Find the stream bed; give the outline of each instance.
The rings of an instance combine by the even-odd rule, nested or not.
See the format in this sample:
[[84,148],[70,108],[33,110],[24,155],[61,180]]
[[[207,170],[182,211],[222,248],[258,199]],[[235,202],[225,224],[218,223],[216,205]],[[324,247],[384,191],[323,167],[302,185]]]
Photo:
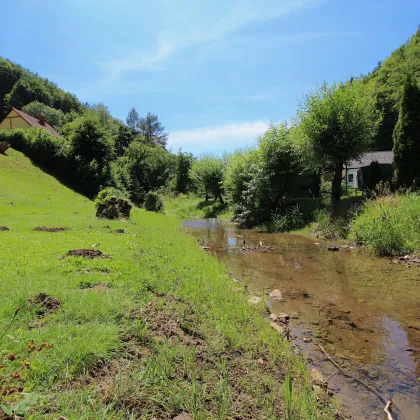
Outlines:
[[[213,254],[224,263],[233,279],[244,282],[250,296],[262,297],[273,313],[284,312],[290,315],[291,340],[304,356],[309,368],[315,368],[327,378],[337,370],[317,345],[320,344],[346,373],[361,380],[385,399],[393,401],[393,414],[395,419],[420,420],[420,268],[416,263],[408,268],[407,263],[375,258],[362,249],[342,248],[336,252],[328,252],[326,243],[313,237],[287,234],[267,234],[220,224],[210,220],[196,220],[184,223],[185,229]],[[373,392],[338,372],[328,382],[337,399],[352,418],[374,420],[384,418],[384,405]],[[272,289],[279,289],[284,297],[280,300],[271,300],[266,297]]]

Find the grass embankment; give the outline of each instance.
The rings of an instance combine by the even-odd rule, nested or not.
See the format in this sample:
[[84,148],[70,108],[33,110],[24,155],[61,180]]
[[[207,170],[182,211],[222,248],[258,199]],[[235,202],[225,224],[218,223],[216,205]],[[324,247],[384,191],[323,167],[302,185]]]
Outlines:
[[420,195],[412,193],[387,196],[373,200],[366,201],[359,213],[350,224],[350,238],[361,241],[369,248],[374,250],[377,254],[384,255],[406,252],[411,253],[420,253]]
[[[70,419],[87,419],[172,418],[185,410],[196,419],[213,418],[279,418],[286,410],[283,382],[286,370],[290,370],[293,378],[292,418],[330,418],[329,409],[318,410],[302,359],[294,357],[289,345],[276,335],[263,316],[264,307],[250,307],[247,298],[229,278],[216,260],[198,248],[194,240],[183,233],[176,218],[133,209],[131,221],[105,221],[96,219],[92,202],[68,189],[33,165],[21,154],[12,150],[7,157],[0,155],[0,226],[7,226],[10,230],[0,231],[1,280],[0,333],[0,399],[3,412],[17,414],[33,419],[52,419],[62,415]],[[68,250],[97,248],[110,258],[85,259],[75,256],[64,257]],[[37,227],[67,227],[71,229],[54,233],[33,230]],[[114,229],[124,229],[125,233],[114,233]]]
[[227,203],[214,202],[213,200],[206,201],[201,198],[193,196],[181,195],[175,198],[169,197],[164,198],[164,203],[165,213],[183,218],[217,218],[223,220],[230,221],[233,216],[233,211]]

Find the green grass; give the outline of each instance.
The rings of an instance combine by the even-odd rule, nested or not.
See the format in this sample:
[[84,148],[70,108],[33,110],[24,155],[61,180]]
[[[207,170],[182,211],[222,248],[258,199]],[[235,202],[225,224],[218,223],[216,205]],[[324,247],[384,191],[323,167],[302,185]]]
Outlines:
[[170,215],[174,215],[184,219],[191,218],[216,218],[229,221],[233,218],[233,211],[229,204],[227,203],[214,202],[213,200],[206,201],[201,198],[191,195],[181,195],[175,198],[165,196],[164,203],[165,212]]
[[[0,405],[6,412],[32,419],[53,419],[61,415],[71,419],[99,419],[172,418],[184,411],[191,413],[195,419],[220,418],[280,418],[284,411],[282,388],[286,370],[290,370],[293,380],[292,414],[301,419],[332,418],[330,407],[318,408],[303,361],[293,355],[290,345],[275,334],[264,317],[264,306],[250,307],[245,294],[228,277],[223,266],[196,246],[195,240],[183,233],[178,219],[133,208],[131,221],[112,221],[96,220],[94,203],[63,186],[55,179],[34,166],[21,153],[11,150],[8,157],[0,155],[0,226],[8,226],[10,231],[0,231],[1,280],[0,333]],[[61,258],[70,250],[91,247],[99,249],[111,258],[88,260],[79,257]],[[41,313],[41,308],[27,300],[44,292],[60,301],[56,311]],[[72,230],[55,233],[33,231],[36,226],[68,227]],[[125,234],[110,233],[107,226],[125,229]],[[263,368],[258,362],[261,357],[268,362]],[[102,291],[91,286],[106,284]]]
[[409,252],[420,253],[420,195],[411,193],[383,197],[378,199],[366,201],[356,218],[350,223],[350,238],[361,241],[369,248],[375,251],[377,254],[384,255],[402,252]]

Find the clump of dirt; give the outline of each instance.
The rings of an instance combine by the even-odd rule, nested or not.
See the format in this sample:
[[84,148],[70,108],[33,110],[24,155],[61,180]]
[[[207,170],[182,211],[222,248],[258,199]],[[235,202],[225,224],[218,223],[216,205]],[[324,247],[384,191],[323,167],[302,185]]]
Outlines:
[[66,227],[41,227],[39,226],[34,229],[35,231],[50,232],[57,232],[70,230],[70,228]]
[[124,234],[125,233],[124,229],[114,229],[116,230],[111,230],[110,233]]
[[67,257],[74,256],[82,257],[86,259],[105,258],[110,258],[110,256],[102,253],[101,251],[96,249],[90,248],[86,249],[83,249],[69,250],[66,255],[61,258],[63,258]]
[[9,228],[6,226],[0,226],[0,231],[9,231]]
[[198,346],[205,346],[204,337],[188,320],[181,322],[178,320],[174,311],[170,309],[172,305],[174,298],[167,297],[168,301],[165,309],[160,309],[156,300],[153,300],[148,303],[141,313],[142,317],[155,337],[159,339],[169,339],[170,343],[177,340],[184,344]]
[[60,308],[61,302],[57,299],[45,293],[41,293],[27,300],[29,303],[36,308],[37,314],[42,316],[49,312],[55,312]]

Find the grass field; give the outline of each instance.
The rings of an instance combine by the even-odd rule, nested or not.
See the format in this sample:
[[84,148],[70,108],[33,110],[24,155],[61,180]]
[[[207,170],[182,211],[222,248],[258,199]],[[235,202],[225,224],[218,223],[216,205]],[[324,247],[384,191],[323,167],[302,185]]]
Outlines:
[[201,198],[195,196],[182,195],[175,198],[165,197],[164,202],[166,214],[173,215],[186,219],[187,218],[217,218],[226,221],[230,221],[233,216],[233,210],[227,203],[223,204],[219,202],[215,202],[212,200],[206,201]]
[[[170,419],[185,411],[196,419],[219,418],[267,419],[282,418],[290,411],[293,419],[332,418],[331,407],[318,407],[302,360],[294,356],[288,343],[275,334],[265,318],[263,306],[250,307],[241,287],[231,281],[220,264],[199,248],[193,239],[185,234],[176,218],[133,209],[131,221],[112,221],[96,220],[93,202],[68,189],[33,165],[21,153],[11,150],[8,157],[0,155],[0,225],[10,228],[0,232],[1,281],[0,286],[0,418],[16,415],[32,419],[53,419],[62,415],[69,419]],[[88,259],[66,255],[69,250],[92,248],[102,251],[107,258]],[[35,227],[68,227],[66,231],[52,232],[34,231]],[[293,377],[293,391],[283,383],[288,369]],[[114,229],[124,229],[124,233],[113,233]]]

